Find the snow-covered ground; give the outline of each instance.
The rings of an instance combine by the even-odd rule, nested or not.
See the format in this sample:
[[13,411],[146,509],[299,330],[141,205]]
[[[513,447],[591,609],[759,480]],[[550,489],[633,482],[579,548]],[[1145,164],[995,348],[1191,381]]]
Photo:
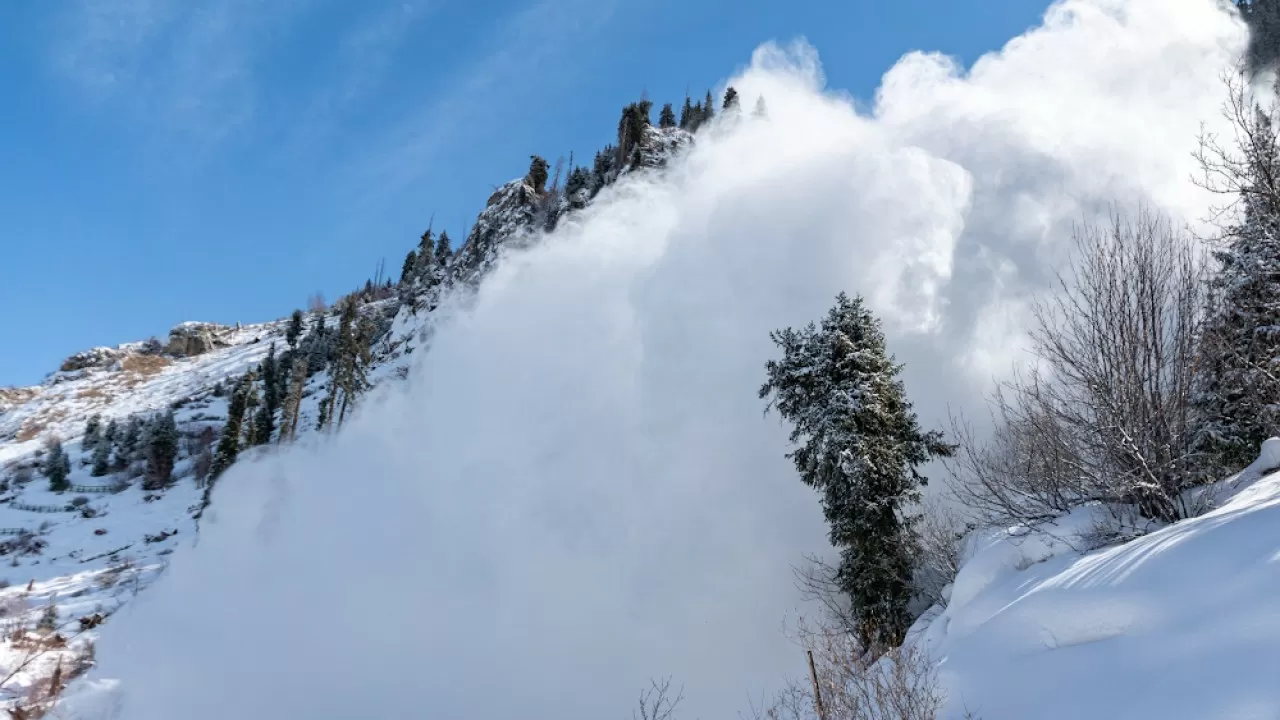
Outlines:
[[1093,526],[1086,513],[1075,515],[1042,532],[1019,536],[999,532],[973,541],[970,555],[952,588],[949,607],[918,625],[919,639],[936,662],[949,696],[948,717],[961,717],[966,709],[987,720],[1034,718],[1072,720],[1079,718],[1162,718],[1256,720],[1280,718],[1280,486],[1280,472],[1257,479],[1255,470],[1274,470],[1278,463],[1264,460],[1240,476],[1234,495],[1210,513],[1172,525],[1127,543],[1082,554],[1073,549]]

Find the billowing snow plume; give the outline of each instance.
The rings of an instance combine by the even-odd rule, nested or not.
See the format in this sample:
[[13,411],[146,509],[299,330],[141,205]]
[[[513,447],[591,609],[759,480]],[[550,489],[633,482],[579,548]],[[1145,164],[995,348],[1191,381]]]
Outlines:
[[[825,87],[815,51],[805,45],[761,47],[736,85],[747,113],[737,124],[699,133],[696,146],[661,177],[621,182],[535,249],[516,255],[485,281],[475,308],[442,327],[404,385],[383,389],[333,441],[234,469],[224,478],[196,548],[175,554],[170,575],[112,621],[101,645],[101,676],[121,678],[123,717],[138,719],[425,717],[623,718],[649,677],[671,675],[687,686],[683,717],[730,717],[782,675],[803,672],[802,654],[780,632],[785,615],[796,603],[789,567],[805,552],[822,549],[824,531],[815,500],[785,462],[785,431],[756,398],[773,328],[818,318],[840,290],[862,292],[881,311],[924,423],[936,426],[949,405],[970,408],[990,379],[1016,358],[1027,294],[1047,286],[1046,272],[1065,252],[1072,223],[1107,213],[1110,203],[1143,201],[1192,222],[1209,202],[1189,181],[1200,121],[1217,122],[1221,72],[1244,45],[1244,29],[1212,0],[1077,0],[1054,6],[1043,25],[965,71],[938,55],[909,54],[887,74],[873,109],[859,114],[849,99]],[[749,116],[763,94],[768,119]]]

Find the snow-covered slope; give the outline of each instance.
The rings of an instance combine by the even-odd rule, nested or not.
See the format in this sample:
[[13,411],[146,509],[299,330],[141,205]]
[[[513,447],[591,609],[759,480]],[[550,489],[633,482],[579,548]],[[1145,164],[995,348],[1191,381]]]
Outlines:
[[949,696],[948,717],[961,717],[966,709],[987,720],[1107,718],[1280,719],[1280,500],[1280,472],[1253,481],[1246,472],[1239,480],[1244,487],[1214,511],[1123,544],[1083,554],[1072,549],[1092,525],[1082,513],[1040,533],[1018,536],[1002,533],[977,540],[951,591],[949,608],[919,623],[919,640],[937,662]]

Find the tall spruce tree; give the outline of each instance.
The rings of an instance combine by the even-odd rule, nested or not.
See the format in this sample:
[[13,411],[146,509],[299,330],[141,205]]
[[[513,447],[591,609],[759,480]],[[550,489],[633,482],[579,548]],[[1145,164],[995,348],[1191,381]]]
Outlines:
[[55,438],[49,444],[42,468],[42,472],[49,481],[49,489],[53,492],[64,492],[70,488],[68,477],[70,473],[70,462],[61,442]]
[[407,255],[402,266],[402,272],[400,278],[400,284],[408,284],[413,281],[418,259],[417,254],[414,250],[410,250]]
[[442,269],[447,265],[452,256],[452,252],[451,241],[446,230],[442,230],[437,240],[435,251],[437,263]]
[[101,414],[95,413],[86,420],[85,432],[82,441],[82,449],[87,452],[92,452],[100,440],[102,427],[101,422],[102,418]]
[[236,386],[228,403],[227,420],[223,428],[215,453],[210,473],[210,478],[213,482],[234,463],[241,449],[241,440],[250,388],[253,382],[252,374],[246,374]]
[[702,115],[701,122],[704,124],[712,120],[715,115],[714,101],[710,90],[708,90],[702,106]]
[[112,443],[104,438],[96,444],[93,450],[92,457],[91,475],[95,477],[101,477],[109,473],[111,468],[111,457]]
[[269,443],[275,429],[275,413],[279,406],[281,392],[280,391],[274,342],[270,347],[267,356],[260,365],[259,372],[263,384],[262,401],[255,414],[254,419],[255,428],[253,444],[258,445]]
[[679,122],[679,128],[692,131],[695,118],[694,109],[690,97],[686,94],[680,115]]
[[420,238],[419,246],[416,252],[417,260],[415,271],[416,276],[424,280],[429,279],[435,267],[434,249],[435,243],[434,234],[430,226]]
[[730,85],[726,90],[723,99],[722,108],[725,112],[735,109],[739,109],[739,97],[737,91]]
[[285,338],[290,351],[297,351],[298,343],[303,331],[304,323],[304,317],[303,312],[299,309],[295,309],[291,315]]
[[841,293],[819,328],[812,324],[798,331],[789,328],[771,333],[783,357],[766,363],[767,379],[758,394],[792,426],[791,439],[797,448],[788,454],[803,482],[819,491],[831,543],[841,553],[834,580],[849,598],[856,624],[853,630],[865,651],[880,651],[901,645],[911,620],[907,606],[912,596],[913,561],[920,541],[906,508],[920,499],[920,487],[927,481],[916,469],[932,457],[950,455],[953,451],[939,432],[922,432],[899,377],[902,368],[887,352],[881,326],[859,297],[851,298]]
[[1203,334],[1199,381],[1193,400],[1201,426],[1195,446],[1205,460],[1204,474],[1210,479],[1246,466],[1257,456],[1260,444],[1280,429],[1280,184],[1280,141],[1269,115],[1259,110],[1243,129],[1250,140],[1244,151],[1243,177],[1237,178],[1242,219],[1224,229],[1221,248],[1214,253],[1219,264],[1210,284],[1210,299]]
[[136,415],[130,415],[116,447],[114,467],[115,471],[126,471],[138,457],[142,437],[143,425],[141,418]]
[[301,356],[294,359],[291,374],[292,379],[283,408],[278,442],[282,443],[288,440],[293,440],[296,436],[296,431],[300,413],[302,397],[305,390],[307,375],[307,356]]
[[173,410],[155,416],[148,425],[146,449],[146,467],[143,485],[143,490],[157,490],[169,485],[172,480],[172,473],[178,453],[179,437]]
[[659,119],[659,128],[666,129],[674,128],[676,125],[676,117],[672,105],[666,102],[661,109]]

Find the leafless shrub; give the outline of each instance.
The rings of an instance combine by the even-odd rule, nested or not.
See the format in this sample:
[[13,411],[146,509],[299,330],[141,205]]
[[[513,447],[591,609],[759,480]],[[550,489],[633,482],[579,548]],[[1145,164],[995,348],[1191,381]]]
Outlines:
[[307,310],[314,312],[321,312],[327,310],[327,304],[322,293],[318,292],[308,297],[307,304]]
[[1003,384],[990,403],[995,429],[989,439],[979,439],[961,419],[952,424],[961,449],[950,463],[957,497],[987,523],[1010,525],[1042,523],[1085,503],[1100,502],[1122,514],[1129,507],[1148,520],[1173,521],[1197,513],[1186,503],[1184,490],[1198,481],[1192,442],[1196,428],[1190,404],[1195,378],[1198,333],[1204,306],[1203,264],[1190,239],[1157,216],[1143,210],[1133,223],[1115,216],[1109,226],[1085,226],[1076,233],[1077,256],[1066,273],[1058,276],[1058,292],[1035,308],[1034,355],[1039,365]]
[[947,590],[959,572],[962,560],[963,545],[967,534],[974,526],[966,522],[958,512],[939,501],[934,500],[925,504],[917,516],[917,528],[919,536],[918,554],[915,563],[915,576],[914,580],[918,601],[918,611],[922,612],[935,605],[946,607],[949,594]]
[[755,720],[938,720],[946,699],[933,664],[925,654],[913,646],[894,649],[874,658],[860,649],[853,637],[834,624],[809,625],[802,620],[797,627],[798,638],[813,656],[812,675],[789,682],[772,700],[750,709],[749,716]]
[[671,720],[677,707],[684,697],[683,687],[672,694],[670,677],[659,680],[650,680],[651,686],[640,694],[637,708],[633,713],[633,720]]

